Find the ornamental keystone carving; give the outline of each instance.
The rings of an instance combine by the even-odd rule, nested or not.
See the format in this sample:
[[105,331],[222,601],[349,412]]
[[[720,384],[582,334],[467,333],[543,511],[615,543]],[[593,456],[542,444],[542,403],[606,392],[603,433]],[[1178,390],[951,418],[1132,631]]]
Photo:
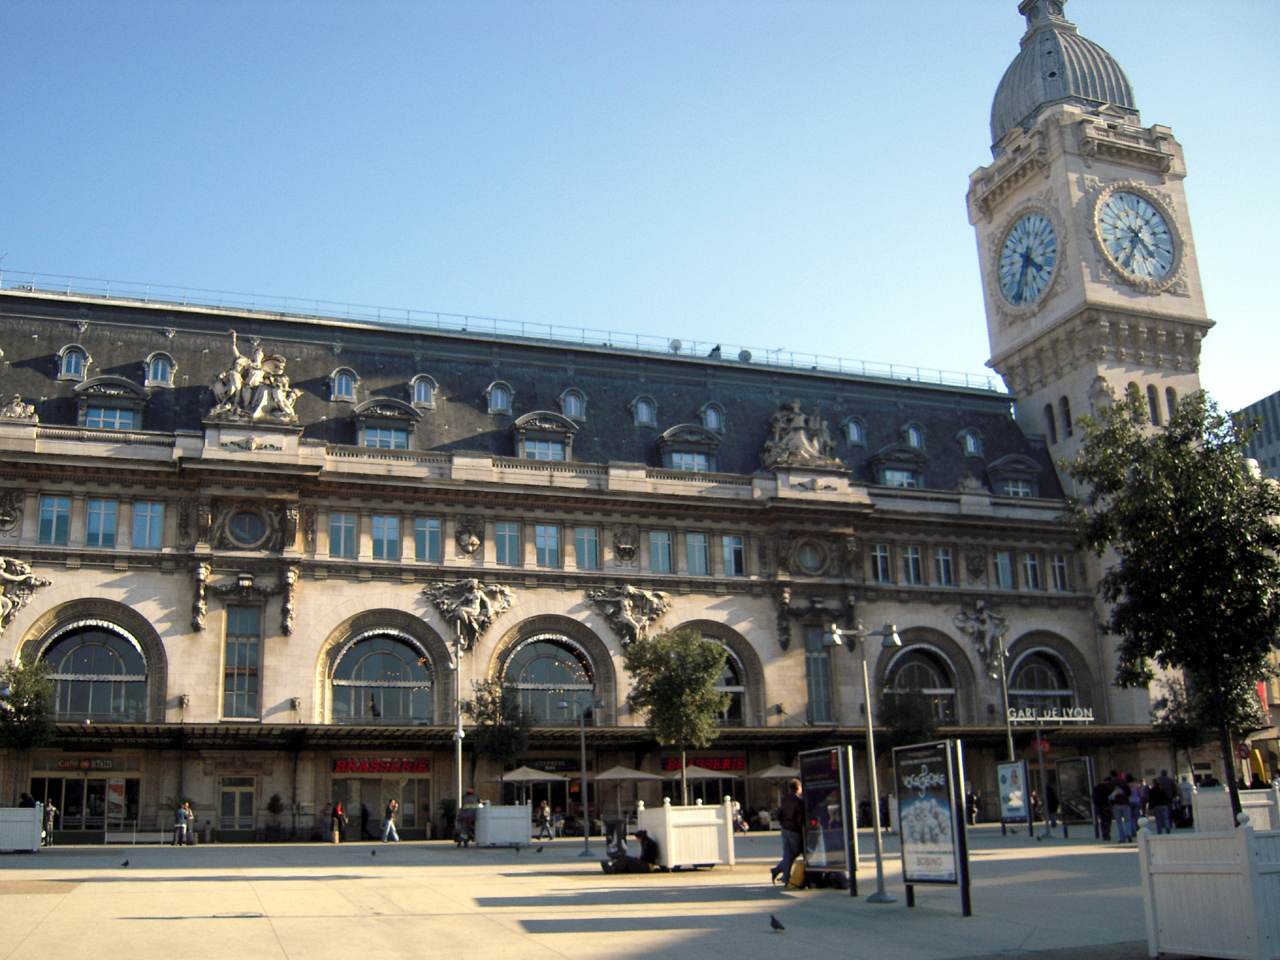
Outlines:
[[790,466],[798,466],[845,469],[832,455],[834,447],[826,421],[817,414],[804,415],[797,399],[790,403],[780,406],[771,418],[770,433],[761,450],[762,463],[766,469]]
[[11,533],[21,521],[23,510],[22,496],[16,491],[9,490],[0,492],[0,533]]
[[455,541],[461,554],[467,556],[473,555],[482,546],[484,537],[484,518],[472,515],[463,515],[458,518],[455,537]]
[[956,627],[969,638],[976,651],[983,660],[990,676],[998,676],[999,667],[998,663],[1003,647],[1003,639],[1008,631],[1008,622],[1006,617],[998,613],[983,600],[977,600],[972,607],[963,604],[960,611],[954,616],[953,621]]
[[457,581],[439,581],[422,589],[422,595],[436,607],[446,621],[453,626],[464,650],[470,650],[484,634],[494,621],[512,605],[514,599],[510,590],[500,585],[488,585],[477,579],[470,578]]
[[22,608],[26,606],[36,589],[52,585],[50,580],[34,575],[31,566],[26,562],[12,558],[0,557],[0,631],[4,630]]
[[618,525],[613,528],[613,546],[614,554],[618,561],[628,564],[634,563],[638,555],[639,543],[639,531],[636,525]]
[[292,388],[285,372],[286,359],[278,354],[267,356],[255,340],[252,356],[246,356],[239,351],[236,331],[230,330],[234,360],[231,367],[218,375],[210,384],[216,403],[209,413],[209,418],[239,421],[264,421],[291,424],[298,422],[294,406],[302,391]]
[[0,420],[31,422],[39,422],[34,405],[24,401],[20,394],[15,393],[10,400],[0,408]]
[[648,635],[649,628],[669,610],[671,605],[669,595],[662,591],[640,589],[627,585],[587,591],[587,599],[606,619],[624,646]]

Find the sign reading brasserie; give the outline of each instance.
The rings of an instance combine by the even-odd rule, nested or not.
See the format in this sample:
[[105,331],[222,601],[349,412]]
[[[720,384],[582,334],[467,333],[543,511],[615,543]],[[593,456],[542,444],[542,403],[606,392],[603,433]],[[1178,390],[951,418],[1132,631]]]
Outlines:
[[1017,708],[1010,707],[1008,711],[1008,719],[1010,723],[1019,723],[1048,725],[1064,723],[1092,723],[1094,719],[1093,709],[1089,707],[1064,707]]
[[390,773],[424,773],[429,771],[429,758],[342,758],[333,760],[333,772],[353,774]]
[[957,842],[957,812],[954,800],[954,775],[951,753],[946,742],[936,742],[894,749],[894,764],[904,881],[908,883],[959,883],[959,856]]

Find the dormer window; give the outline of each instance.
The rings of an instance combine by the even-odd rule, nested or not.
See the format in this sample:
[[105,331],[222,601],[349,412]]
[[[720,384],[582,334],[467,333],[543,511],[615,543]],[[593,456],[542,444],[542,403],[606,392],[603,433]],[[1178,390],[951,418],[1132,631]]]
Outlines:
[[517,418],[512,424],[517,458],[546,461],[564,461],[572,459],[572,446],[577,427],[576,423],[564,416],[550,411],[535,411]]
[[413,406],[429,409],[435,408],[438,385],[431,376],[420,374],[413,378],[410,385]]
[[991,482],[991,487],[998,495],[1023,498],[1039,496],[1039,476],[1043,467],[1036,460],[1019,454],[1010,454],[988,465],[987,472]]
[[141,428],[143,407],[146,399],[146,392],[134,382],[122,377],[110,376],[100,376],[82,382],[75,387],[78,409],[78,424],[85,428],[120,430],[133,430]]
[[63,347],[59,352],[59,366],[58,379],[83,381],[91,360],[85,349],[77,344],[72,344]]
[[410,449],[416,424],[422,415],[420,409],[396,398],[378,397],[358,405],[352,411],[357,423],[358,444],[362,447],[384,449]]
[[846,442],[851,445],[866,445],[866,427],[864,422],[860,418],[854,417],[850,417],[843,422],[842,426]]
[[563,392],[560,397],[561,410],[565,416],[575,420],[585,420],[586,399],[583,393],[575,388],[571,388]]
[[718,469],[716,458],[721,437],[707,428],[698,424],[687,423],[677,425],[664,432],[658,440],[658,444],[663,466],[670,469],[698,472],[714,472]]
[[700,410],[702,425],[707,429],[720,434],[724,431],[725,416],[723,408],[717,403],[711,402],[704,405]]
[[630,405],[636,426],[657,427],[657,405],[652,397],[642,395],[635,398]]
[[158,352],[150,355],[146,362],[146,370],[145,387],[173,387],[173,381],[176,365],[172,359],[167,353]]
[[356,390],[359,379],[353,370],[346,368],[338,368],[330,375],[331,393],[330,400],[336,402],[345,402],[354,403],[356,399]]
[[486,396],[489,414],[505,414],[510,415],[512,411],[514,394],[510,385],[502,381],[493,381],[485,391]]
[[922,427],[917,424],[912,423],[907,425],[903,431],[903,438],[906,444],[911,447],[918,450],[923,450],[925,446],[925,433]]
[[[924,469],[927,461],[919,449],[904,442],[899,442],[887,446],[878,451],[870,460],[870,467],[876,482],[884,486],[903,488],[918,488],[924,486]],[[904,430],[904,441],[908,433]]]
[[981,435],[975,430],[971,429],[966,429],[960,433],[958,437],[962,451],[965,456],[982,456],[983,447]]

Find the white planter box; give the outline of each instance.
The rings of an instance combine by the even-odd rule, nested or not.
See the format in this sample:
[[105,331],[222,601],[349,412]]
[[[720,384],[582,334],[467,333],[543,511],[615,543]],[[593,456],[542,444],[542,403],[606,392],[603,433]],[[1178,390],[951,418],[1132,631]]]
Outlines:
[[1149,955],[1153,957],[1165,952],[1247,960],[1275,960],[1280,957],[1280,831],[1257,831],[1246,825],[1228,832],[1155,835],[1149,826],[1139,832],[1138,837]]
[[531,837],[531,807],[527,804],[510,806],[483,805],[476,810],[475,842],[479,846],[520,846],[529,844]]
[[[1194,830],[1198,832],[1227,832],[1233,830],[1235,821],[1230,802],[1230,794],[1225,787],[1199,788],[1193,797]],[[1239,792],[1243,812],[1249,815],[1251,825],[1260,830],[1280,830],[1280,790],[1269,788],[1260,790],[1245,790]]]
[[38,804],[33,808],[0,808],[0,850],[9,851],[38,852],[40,848],[43,817],[43,804]]
[[727,800],[718,806],[673,806],[666,799],[661,807],[640,809],[637,814],[636,828],[645,830],[659,845],[659,865],[665,867],[723,864],[734,865],[735,853],[731,801]]

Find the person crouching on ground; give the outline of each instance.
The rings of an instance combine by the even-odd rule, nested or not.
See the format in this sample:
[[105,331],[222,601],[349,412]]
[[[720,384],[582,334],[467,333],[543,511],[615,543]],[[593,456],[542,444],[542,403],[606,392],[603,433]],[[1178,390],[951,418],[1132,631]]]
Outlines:
[[771,868],[771,882],[776,882],[780,876],[785,886],[789,882],[794,861],[803,849],[804,810],[801,799],[802,789],[801,780],[793,778],[788,783],[788,794],[782,799],[779,814],[779,822],[783,846],[782,856],[778,864]]
[[640,857],[634,857],[623,853],[611,859],[602,860],[601,865],[604,873],[646,873],[657,867],[660,854],[658,843],[651,838],[645,830],[641,829],[636,831],[635,835],[640,844]]

